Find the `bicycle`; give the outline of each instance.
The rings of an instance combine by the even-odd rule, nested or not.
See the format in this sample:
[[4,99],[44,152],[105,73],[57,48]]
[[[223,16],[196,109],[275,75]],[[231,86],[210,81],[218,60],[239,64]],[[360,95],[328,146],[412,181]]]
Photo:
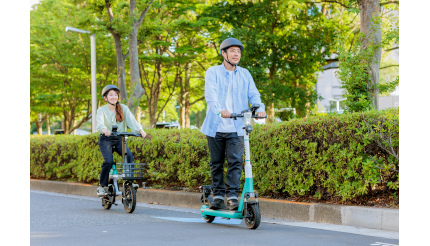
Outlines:
[[[131,136],[137,137],[141,137],[141,134],[126,132],[117,132],[117,126],[113,126],[111,136],[120,136],[122,143],[122,162],[114,164],[111,169],[109,175],[108,191],[106,196],[101,197],[102,201],[102,205],[105,210],[109,210],[113,204],[117,206],[118,204],[115,203],[116,196],[122,196],[121,200],[127,213],[131,213],[135,210],[136,204],[136,191],[139,187],[139,184],[135,184],[133,181],[139,180],[143,180],[144,170],[145,163],[127,163],[127,138]],[[120,191],[118,185],[118,180],[123,180],[123,192]],[[142,189],[145,189],[145,182],[142,182]]]

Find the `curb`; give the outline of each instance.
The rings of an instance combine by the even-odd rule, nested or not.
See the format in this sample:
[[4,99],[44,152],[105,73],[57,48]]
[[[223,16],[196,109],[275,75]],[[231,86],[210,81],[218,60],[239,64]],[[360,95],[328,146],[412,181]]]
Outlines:
[[[294,202],[279,200],[259,198],[260,206],[260,210],[263,217],[291,220],[305,222],[313,222],[352,226],[363,228],[391,231],[399,232],[399,210],[397,209],[334,205]],[[202,193],[194,193],[178,191],[171,191],[152,189],[137,189],[137,202],[175,206],[187,208],[198,209],[201,207],[200,197]],[[96,186],[86,184],[30,179],[30,189],[85,196],[96,197]]]

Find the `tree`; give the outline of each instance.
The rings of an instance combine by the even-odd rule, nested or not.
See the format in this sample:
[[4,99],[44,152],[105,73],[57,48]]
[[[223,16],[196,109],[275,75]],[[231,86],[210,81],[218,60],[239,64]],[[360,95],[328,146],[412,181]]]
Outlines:
[[[154,0],[129,0],[129,2],[124,0],[116,1],[107,0],[103,1],[99,0],[92,0],[90,8],[96,13],[96,18],[92,20],[96,25],[96,29],[104,29],[109,31],[113,38],[115,45],[117,65],[118,86],[121,92],[120,95],[123,102],[127,104],[131,111],[136,114],[141,98],[145,92],[140,82],[138,54],[138,35],[139,29],[143,22],[147,13],[151,6]],[[130,56],[130,88],[131,92],[130,96],[127,95],[126,72],[125,60]],[[128,42],[128,51],[124,54],[124,42]]]
[[196,4],[193,2],[184,3],[180,1],[170,0],[172,1],[164,1],[163,4],[154,4],[153,8],[147,13],[150,20],[143,25],[141,31],[143,34],[139,36],[139,40],[142,44],[140,60],[142,79],[146,91],[148,112],[150,124],[153,127],[160,117],[161,113],[165,110],[169,102],[174,98],[178,98],[179,107],[179,120],[182,128],[190,128],[190,107],[203,100],[204,77],[200,75],[205,72],[205,64],[204,51],[210,48],[205,46],[206,42],[204,38],[200,35],[203,29],[200,23],[196,23],[195,18]]
[[234,37],[240,39],[245,46],[240,65],[248,69],[252,75],[256,84],[262,95],[262,99],[265,104],[269,122],[274,122],[274,110],[277,106],[297,108],[298,116],[307,116],[317,97],[314,87],[316,83],[316,72],[320,70],[324,62],[324,56],[330,54],[330,46],[333,42],[334,30],[334,24],[330,19],[326,19],[315,5],[310,6],[300,1],[249,1],[245,2],[234,0],[233,1],[217,3],[207,9],[202,15],[211,24],[210,33],[220,33],[219,38],[213,39],[214,49],[218,49],[220,41],[228,37]]
[[[30,98],[31,119],[35,122],[39,130],[44,120],[53,115],[62,115],[64,122],[64,130],[67,135],[90,119],[91,112],[90,93],[91,78],[90,73],[90,39],[86,36],[65,31],[65,26],[72,26],[86,28],[80,24],[89,14],[85,8],[71,0],[56,1],[52,0],[46,0],[39,3],[37,9],[30,12],[31,23],[30,28],[30,49],[31,75]],[[114,65],[114,59],[109,59],[112,48],[103,35],[97,34],[97,51],[99,55],[97,74],[99,84],[111,79],[111,71]],[[99,85],[98,91],[102,90]]]
[[174,51],[167,53],[176,60],[176,65],[184,72],[179,79],[179,87],[180,89],[178,99],[179,107],[179,121],[182,128],[190,128],[191,123],[190,116],[192,106],[201,110],[197,105],[203,106],[201,102],[204,100],[204,74],[209,66],[214,64],[214,59],[208,59],[208,54],[210,58],[216,56],[208,45],[208,39],[204,37],[205,31],[205,23],[197,21],[198,12],[203,10],[205,5],[197,1],[193,2],[189,2],[185,5],[178,5],[178,14],[176,28],[176,36],[174,39]]
[[[359,13],[360,17],[360,33],[363,34],[360,41],[363,47],[361,49],[364,53],[371,49],[373,50],[372,55],[372,59],[368,61],[368,65],[367,73],[369,78],[367,81],[367,90],[369,90],[370,96],[369,100],[372,102],[373,107],[378,108],[379,87],[379,72],[381,60],[382,48],[383,43],[381,27],[381,6],[392,5],[399,5],[399,1],[395,1],[365,0],[340,0],[336,1],[328,0],[323,0],[319,1],[305,1],[306,3],[311,4],[322,3],[329,4],[330,8],[335,8],[339,6],[346,9],[350,12]],[[395,33],[388,38],[388,44],[395,38]],[[387,43],[386,38],[383,42]],[[398,37],[398,30],[397,35]]]

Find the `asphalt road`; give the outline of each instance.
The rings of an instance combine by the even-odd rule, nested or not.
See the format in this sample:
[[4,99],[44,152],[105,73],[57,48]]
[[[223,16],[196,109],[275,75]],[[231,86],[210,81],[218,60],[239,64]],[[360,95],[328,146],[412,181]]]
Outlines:
[[342,226],[320,224],[316,223],[301,223],[292,221],[264,219],[257,230],[249,230],[242,220],[229,220],[218,218],[211,224],[205,222],[201,217],[198,210],[159,205],[138,203],[135,211],[131,214],[126,213],[123,206],[120,202],[109,210],[104,210],[99,199],[90,197],[78,196],[31,190],[30,195],[30,241],[31,245],[131,245],[224,245],[290,245],[323,246],[327,245],[334,246],[356,245],[389,246],[399,244],[398,234],[388,232]]

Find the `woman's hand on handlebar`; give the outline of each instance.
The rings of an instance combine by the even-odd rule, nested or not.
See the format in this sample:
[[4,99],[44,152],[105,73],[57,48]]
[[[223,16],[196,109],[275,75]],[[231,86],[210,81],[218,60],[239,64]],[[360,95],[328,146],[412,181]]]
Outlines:
[[145,134],[147,133],[142,130],[140,130],[140,135],[141,133],[142,138],[145,138],[147,134]]
[[102,129],[102,133],[106,136],[109,137],[111,134],[111,132],[105,129]]
[[[264,112],[257,112],[257,117],[264,117],[265,118],[266,117],[266,113]],[[264,118],[262,118],[255,118],[255,120],[260,120]]]

